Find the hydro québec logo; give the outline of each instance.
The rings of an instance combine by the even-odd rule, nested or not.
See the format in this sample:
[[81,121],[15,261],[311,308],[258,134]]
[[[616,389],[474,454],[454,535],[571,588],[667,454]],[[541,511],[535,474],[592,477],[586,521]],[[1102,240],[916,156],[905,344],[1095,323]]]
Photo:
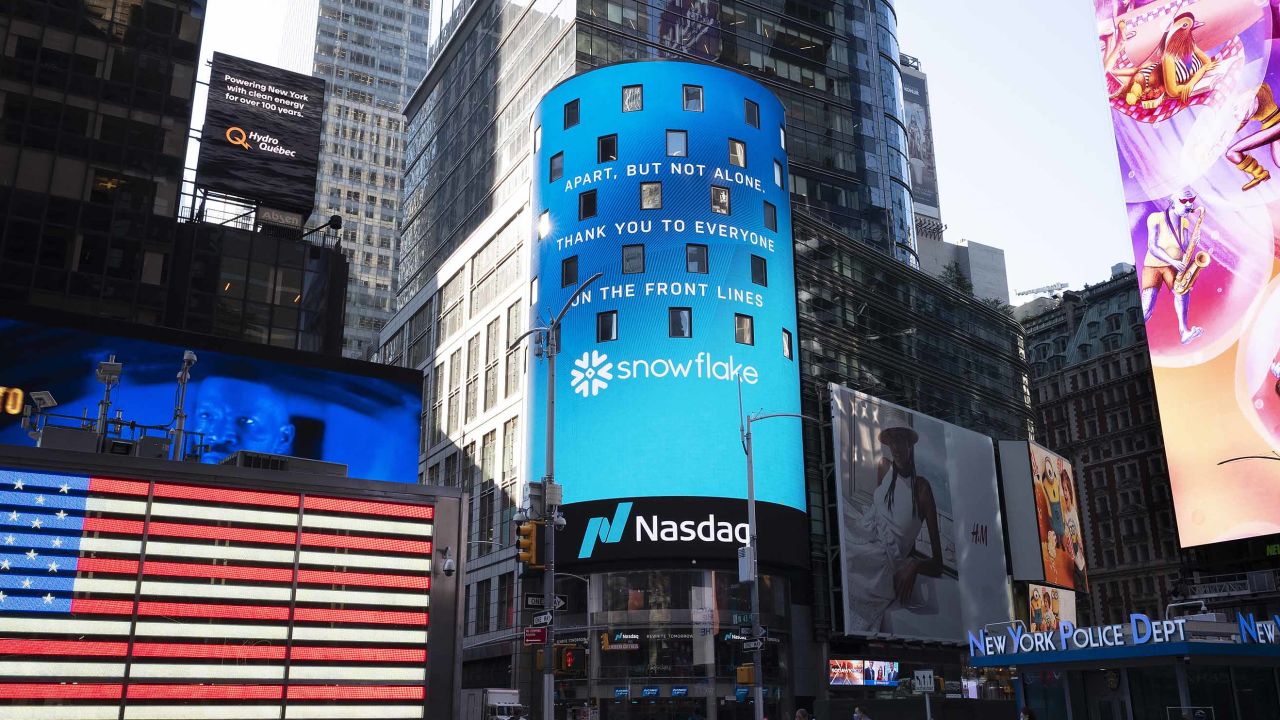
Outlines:
[[735,382],[739,379],[750,386],[759,382],[759,373],[755,367],[736,362],[731,354],[727,360],[718,360],[709,352],[700,352],[692,358],[681,360],[670,358],[626,359],[615,362],[610,361],[608,355],[593,350],[584,353],[574,361],[570,374],[570,384],[574,392],[585,397],[594,397],[607,388],[611,382],[657,378],[670,378]]
[[[713,513],[702,520],[666,520],[655,514],[635,516],[633,542],[710,542],[747,544],[749,536],[748,523],[732,523],[717,519]],[[612,544],[622,542],[634,502],[618,502],[612,518],[594,517],[589,520],[578,555],[578,559],[589,559],[594,553],[597,543]]]

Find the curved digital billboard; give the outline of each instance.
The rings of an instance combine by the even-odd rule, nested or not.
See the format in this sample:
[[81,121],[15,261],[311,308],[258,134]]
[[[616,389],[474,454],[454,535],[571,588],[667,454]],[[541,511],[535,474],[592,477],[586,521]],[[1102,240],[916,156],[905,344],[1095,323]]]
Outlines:
[[[588,287],[563,317],[556,383],[555,479],[563,485],[567,529],[558,536],[557,562],[576,564],[657,561],[733,560],[746,539],[746,464],[740,433],[739,392],[746,412],[799,413],[799,376],[795,358],[795,294],[783,106],[763,85],[730,70],[696,63],[660,61],[621,64],[598,69],[565,81],[545,95],[535,114],[534,251],[534,318],[554,317],[582,282],[599,272],[603,277]],[[808,554],[800,427],[797,419],[773,419],[753,427],[761,563],[801,564]],[[531,478],[544,474],[546,361],[531,358]]]

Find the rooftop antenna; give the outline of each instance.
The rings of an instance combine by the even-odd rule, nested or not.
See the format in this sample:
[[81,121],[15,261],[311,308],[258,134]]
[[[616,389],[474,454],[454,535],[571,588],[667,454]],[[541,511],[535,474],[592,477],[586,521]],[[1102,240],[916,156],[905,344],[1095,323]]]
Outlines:
[[100,435],[106,435],[112,388],[119,384],[122,372],[122,364],[116,361],[116,356],[112,353],[107,361],[99,362],[95,374],[97,380],[105,385],[103,400],[99,402],[96,432]]
[[197,356],[193,351],[185,350],[183,354],[182,366],[177,376],[178,390],[174,414],[175,424],[174,440],[175,444],[174,455],[174,460],[180,462],[185,459],[185,423],[186,419],[185,406],[185,398],[187,387],[190,377],[190,369],[197,363]]

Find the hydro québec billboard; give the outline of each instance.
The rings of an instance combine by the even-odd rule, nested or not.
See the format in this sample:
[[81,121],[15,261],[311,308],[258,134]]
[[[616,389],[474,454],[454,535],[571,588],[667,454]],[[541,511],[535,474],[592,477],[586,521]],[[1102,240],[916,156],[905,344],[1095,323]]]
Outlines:
[[[563,317],[556,381],[555,477],[563,486],[567,526],[557,539],[557,562],[570,566],[636,561],[685,564],[708,560],[734,564],[738,547],[747,544],[746,459],[740,430],[739,391],[746,412],[799,413],[794,271],[782,104],[759,83],[728,69],[690,62],[656,61],[616,64],[573,77],[547,92],[535,116],[534,249],[534,318],[554,317],[582,283],[598,271],[604,277],[585,290]],[[778,417],[753,426],[760,563],[776,565],[803,565],[809,552],[799,419]],[[546,361],[531,354],[530,477],[545,474]]]
[[[28,398],[35,391],[50,391],[58,405],[49,412],[94,420],[105,387],[95,379],[95,367],[113,355],[123,366],[120,383],[112,390],[112,415],[120,410],[124,420],[155,427],[173,423],[177,387],[176,378],[186,349],[197,352],[184,404],[189,457],[213,465],[241,449],[346,464],[350,477],[405,483],[417,482],[418,438],[421,408],[421,380],[418,372],[294,351],[255,346],[186,333],[166,333],[147,338],[127,325],[91,320],[106,333],[86,328],[88,321],[67,319],[65,325],[28,318],[0,317],[0,346],[10,349],[0,363],[0,386],[22,389]],[[0,444],[27,446],[33,444],[16,415],[0,414]],[[75,424],[68,420],[55,420],[57,425]]]
[[1274,95],[1280,81],[1280,8],[1264,0],[1158,0],[1154,2],[1095,1],[1099,43],[1129,223],[1180,540],[1182,547],[1280,533],[1280,483],[1276,483],[1280,445],[1280,276],[1277,272],[1277,222],[1280,206],[1280,111]]
[[832,383],[830,390],[845,634],[865,636],[883,635],[946,642],[961,642],[965,629],[1013,619],[1012,597],[1007,575],[992,442],[989,437]]
[[325,101],[325,80],[214,52],[197,169],[196,185],[220,192],[256,200],[270,207],[308,215],[313,207]]

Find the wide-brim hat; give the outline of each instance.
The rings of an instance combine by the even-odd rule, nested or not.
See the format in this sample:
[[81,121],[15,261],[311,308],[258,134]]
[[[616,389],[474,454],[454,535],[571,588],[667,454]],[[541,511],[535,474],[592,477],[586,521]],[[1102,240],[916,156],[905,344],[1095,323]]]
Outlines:
[[889,444],[908,443],[913,445],[917,443],[919,439],[918,433],[910,427],[900,426],[883,429],[879,434],[880,443]]

